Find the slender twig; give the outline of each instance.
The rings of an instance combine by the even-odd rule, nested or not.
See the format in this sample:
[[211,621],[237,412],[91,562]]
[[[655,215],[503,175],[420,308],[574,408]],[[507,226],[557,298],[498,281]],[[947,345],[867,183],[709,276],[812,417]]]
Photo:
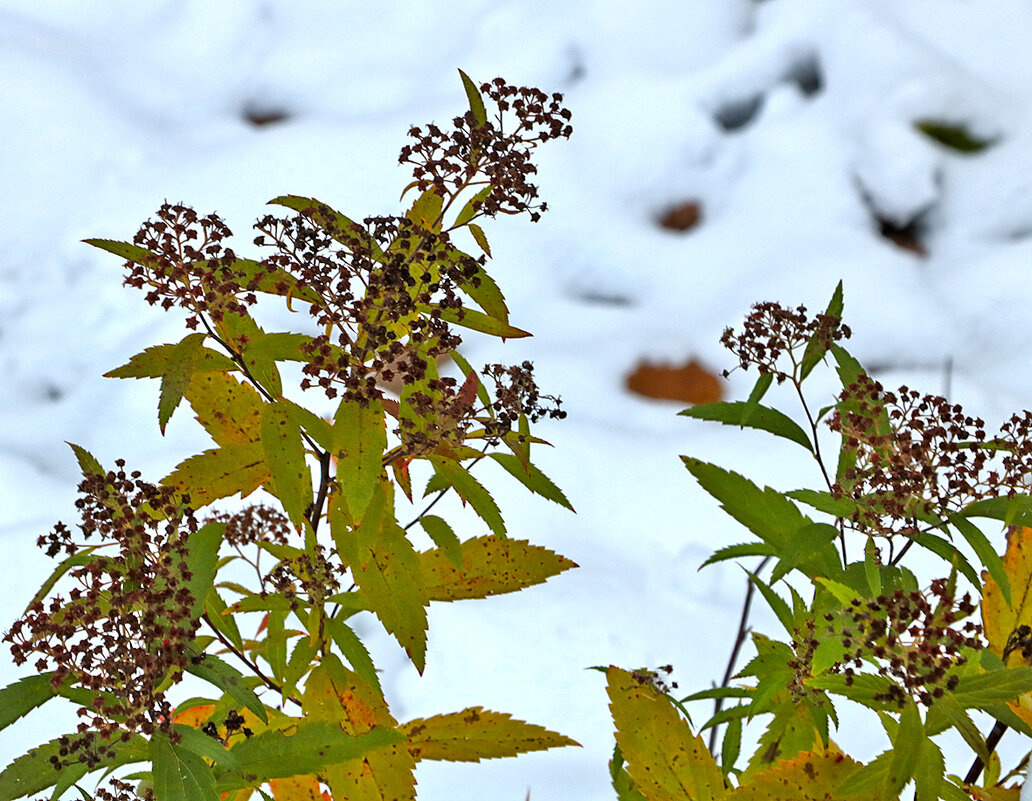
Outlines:
[[[748,620],[753,596],[755,592],[755,585],[751,578],[747,580],[747,588],[735,641],[725,671],[720,687],[727,687],[734,673],[735,666],[742,647],[749,631]],[[715,749],[719,725],[715,725],[711,730],[709,742],[709,749],[712,753]],[[724,698],[715,698],[714,703],[714,717],[721,711]],[[769,556],[763,559],[755,572],[755,576],[759,574],[770,560]]]
[[[997,721],[992,730],[986,739],[986,747],[987,753],[991,755],[1008,727],[1001,722]],[[974,784],[978,779],[984,767],[984,764],[980,756],[976,756],[972,765],[964,779],[965,784]]]
[[320,470],[320,482],[317,497],[309,507],[305,514],[312,527],[313,533],[317,533],[324,503],[329,489],[330,479],[331,453],[323,452],[319,454]]
[[222,644],[248,667],[262,682],[288,700],[301,707],[301,702],[292,696],[283,696],[283,688],[265,675],[257,665],[257,663],[249,659],[230,642],[212,623],[206,611],[202,616]]

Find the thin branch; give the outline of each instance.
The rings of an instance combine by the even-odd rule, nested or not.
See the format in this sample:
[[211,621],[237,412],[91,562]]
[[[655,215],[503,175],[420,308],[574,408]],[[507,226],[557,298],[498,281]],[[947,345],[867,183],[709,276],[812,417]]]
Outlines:
[[[748,622],[752,599],[755,592],[755,584],[751,579],[747,579],[747,589],[742,608],[737,634],[720,687],[727,687],[734,673],[735,666],[742,647],[749,631]],[[711,730],[709,742],[709,750],[714,753],[719,726],[715,725]],[[723,704],[723,698],[715,698],[714,703],[714,715],[720,714]],[[754,574],[758,575],[770,560],[769,556],[763,559]]]
[[[989,735],[986,739],[987,752],[991,755],[1008,727],[1007,725],[997,721]],[[964,779],[965,784],[974,784],[978,779],[984,767],[984,764],[980,756],[976,756],[972,765]]]
[[212,623],[206,611],[202,616],[222,644],[239,659],[267,686],[277,692],[283,697],[301,707],[301,702],[292,696],[284,696],[282,687],[266,676],[257,665],[256,663],[250,660],[229,641]]

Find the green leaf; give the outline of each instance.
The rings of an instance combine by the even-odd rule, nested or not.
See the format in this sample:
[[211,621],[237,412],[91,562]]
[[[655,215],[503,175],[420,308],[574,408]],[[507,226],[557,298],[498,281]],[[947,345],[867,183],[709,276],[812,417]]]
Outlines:
[[192,575],[185,585],[194,599],[190,618],[195,621],[203,614],[208,595],[213,589],[219,550],[225,534],[226,524],[219,522],[209,522],[193,533],[189,535],[186,562]]
[[237,494],[245,497],[271,478],[262,443],[253,442],[244,444],[234,444],[202,452],[181,462],[172,473],[161,481],[162,485],[173,486],[181,492],[190,496],[192,508],[199,509],[208,505],[215,500]]
[[159,429],[164,434],[167,423],[182,399],[193,375],[196,363],[200,359],[205,334],[195,333],[188,335],[171,350],[165,372],[162,377],[160,388],[158,409]]
[[708,565],[737,558],[753,556],[775,556],[778,552],[774,546],[761,542],[754,542],[731,545],[717,550],[701,565],[699,569]]
[[357,675],[370,686],[375,688],[382,695],[383,691],[372,658],[362,641],[348,625],[338,618],[325,617],[326,629],[342,654],[348,661]]
[[84,477],[89,477],[94,475],[105,476],[108,471],[104,469],[98,460],[88,451],[80,446],[70,442],[66,442],[73,451]]
[[288,409],[283,404],[273,403],[264,405],[261,424],[261,441],[263,453],[271,475],[271,491],[280,501],[286,513],[297,530],[302,530],[305,511],[313,501],[312,480],[310,470],[305,460],[305,451],[298,424]]
[[[488,316],[495,319],[504,324],[508,324],[508,308],[502,292],[495,281],[481,266],[471,279],[464,281],[458,285],[459,289],[481,306]],[[469,371],[464,372],[467,376]]]
[[852,681],[848,681],[846,676],[839,674],[829,674],[808,678],[804,682],[806,686],[824,690],[831,693],[842,696],[875,710],[897,712],[899,706],[893,701],[884,700],[888,697],[888,690],[893,686],[891,681],[884,677],[866,673],[860,673],[851,677]]
[[359,759],[378,749],[403,741],[404,735],[380,726],[362,735],[350,735],[344,732],[337,722],[324,720],[312,721],[299,720],[293,733],[276,730],[268,730],[254,735],[235,744],[231,751],[244,768],[240,774],[224,774],[218,778],[216,788],[220,793],[256,785],[271,779],[319,773],[332,766],[350,759]]
[[434,515],[424,514],[419,519],[420,525],[437,546],[448,561],[457,569],[462,569],[462,544],[448,523],[444,519]]
[[479,125],[484,125],[487,120],[486,112],[483,100],[476,85],[465,72],[460,69],[459,71],[468,100],[475,119]]
[[[443,309],[435,304],[429,304],[430,310],[438,310],[443,321],[479,332],[502,338],[519,338],[532,336],[529,332],[523,330],[502,322],[495,318],[467,307],[459,309]],[[477,227],[470,223],[469,229],[473,230]]]
[[915,544],[928,550],[940,557],[949,564],[954,566],[976,587],[982,585],[978,575],[967,559],[961,554],[953,544],[938,536],[926,531],[912,537]]
[[[260,345],[269,335],[247,314],[230,313],[215,325],[220,336],[239,357],[246,368],[249,380],[275,397],[282,394],[282,380],[275,360]],[[295,351],[295,359],[301,360],[300,354]]]
[[885,795],[890,798],[898,795],[913,777],[922,749],[923,742],[927,740],[919,712],[913,699],[908,699],[902,711],[897,732],[893,740],[892,754],[885,786]]
[[219,796],[216,792],[211,771],[201,756],[173,744],[166,733],[155,732],[150,739],[153,782],[155,801],[218,801]]
[[333,451],[337,459],[337,478],[352,519],[360,521],[380,481],[383,457],[387,447],[387,440],[384,411],[380,401],[372,400],[365,408],[358,401],[343,399],[336,412],[333,427]]
[[938,734],[950,728],[956,728],[973,752],[982,758],[984,763],[988,763],[989,755],[984,737],[968,713],[964,710],[951,691],[947,691],[928,709],[926,721],[926,731],[931,736]]
[[546,548],[520,540],[502,539],[491,536],[473,537],[462,543],[462,568],[456,568],[440,548],[419,553],[429,601],[448,601],[479,598],[512,592],[544,582],[549,578],[577,566],[574,562]]
[[880,567],[876,559],[877,553],[877,547],[874,542],[873,537],[868,536],[865,547],[864,569],[868,587],[871,593],[871,597],[876,597],[882,593]]
[[1018,495],[1010,498],[1002,497],[982,500],[973,502],[965,507],[959,514],[965,517],[985,517],[1002,521],[1006,525],[1019,525],[1032,528],[1032,497],[1025,495]]
[[129,243],[111,240],[91,238],[89,239],[81,240],[85,243],[118,256],[134,263],[143,264],[148,256],[152,255],[149,250]]
[[[30,750],[10,763],[0,774],[0,801],[11,801],[40,792],[57,784],[61,777],[61,772],[55,770],[50,757],[58,757],[62,746],[60,737]],[[118,740],[99,740],[97,744],[109,747],[114,751],[114,756],[100,759],[93,767],[96,771],[148,760],[148,742],[140,737],[135,735],[129,742],[123,743]],[[76,737],[72,733],[68,738]]]
[[85,565],[94,560],[93,553],[103,546],[90,546],[81,549],[64,559],[54,570],[34,596],[25,609],[23,615],[29,611],[34,604],[46,598],[49,593],[60,579],[71,569]]
[[268,203],[272,205],[280,205],[291,209],[311,219],[337,241],[352,249],[357,241],[364,247],[369,249],[374,259],[381,262],[385,257],[383,250],[373,237],[360,225],[316,199],[290,195],[276,197]]
[[997,583],[1007,604],[1011,605],[1011,591],[1010,582],[1002,559],[981,530],[968,520],[965,516],[953,513],[948,513],[948,520],[960,533],[975,552],[982,564],[988,571],[993,580]]
[[243,650],[243,641],[238,627],[232,614],[224,615],[227,606],[217,590],[213,587],[205,598],[205,611],[209,624],[228,639],[239,650]]
[[496,535],[505,536],[506,528],[497,504],[485,488],[464,468],[457,462],[442,456],[430,455],[429,460],[435,468],[435,476],[446,485],[452,487],[463,501],[470,504],[473,509]]
[[[687,468],[696,478],[703,489],[716,498],[727,513],[779,552],[789,548],[796,533],[813,521],[802,514],[796,506],[782,494],[771,488],[761,489],[742,475],[690,457],[681,456]],[[826,574],[826,564],[827,554],[815,553],[797,567],[809,577]]]
[[476,216],[477,210],[477,204],[482,202],[491,192],[493,187],[489,185],[479,191],[463,206],[452,225],[452,228],[457,228],[465,225]]
[[808,575],[813,578],[815,569],[820,569],[822,575],[837,575],[843,570],[834,542],[839,535],[838,529],[826,523],[805,523],[795,534],[786,546],[777,553],[778,560],[773,569],[771,579],[772,584],[777,581],[792,570],[799,568],[805,563],[810,566]]
[[700,404],[681,411],[678,415],[699,419],[719,422],[725,425],[734,425],[764,430],[798,444],[812,452],[812,446],[806,434],[800,426],[784,414],[770,407],[755,405],[751,410],[747,402],[735,401]]
[[[161,378],[169,371],[177,346],[176,342],[150,347],[131,357],[129,362],[104,374],[107,378]],[[194,366],[194,372],[213,371],[231,371],[239,369],[233,360],[221,353],[210,348],[202,347]],[[191,336],[202,336],[198,334]]]
[[202,653],[188,647],[190,655],[186,668],[187,672],[217,687],[237,701],[240,705],[249,709],[263,722],[268,723],[268,717],[263,704],[248,684],[241,673],[212,653]]
[[489,258],[492,256],[489,244],[485,234],[480,226],[474,223],[468,223],[467,228],[470,232],[478,245]]
[[23,678],[5,687],[0,690],[0,731],[31,711],[57,695],[56,691],[51,684],[53,673],[49,672]]
[[733,769],[741,751],[742,729],[742,719],[732,719],[726,726],[721,748],[721,768],[725,775],[729,774]]
[[[757,380],[745,404],[739,425],[743,426],[747,425],[753,414],[758,407],[760,402],[772,384],[774,375],[768,372],[760,375]],[[808,439],[805,447],[810,448]]]
[[922,737],[920,751],[913,770],[916,787],[915,801],[937,801],[942,795],[943,785],[946,784],[945,777],[945,763],[942,752],[934,742],[927,737]]
[[919,131],[940,144],[950,149],[961,153],[968,154],[979,152],[994,143],[994,139],[987,139],[973,135],[965,125],[936,119],[919,119],[914,122],[914,127]]
[[534,464],[529,464],[529,473],[515,455],[496,452],[489,455],[534,494],[539,495],[570,510],[575,511],[563,492],[538,468]]
[[794,617],[786,602],[779,596],[763,581],[753,573],[746,571],[750,579],[759,591],[779,620],[789,633],[792,634],[795,627]]
[[[805,348],[801,363],[800,380],[805,380],[815,367],[824,357],[827,352],[827,343],[823,343],[812,337]],[[830,302],[824,314],[829,317],[834,317],[841,322],[843,313],[843,285],[841,279],[837,285]]]
[[973,708],[986,710],[990,706],[1014,700],[1025,693],[1032,691],[1032,667],[1011,667],[974,675],[967,674],[959,676],[958,683],[952,694],[964,709]]
[[393,510],[382,484],[377,486],[359,527],[350,533],[337,526],[331,526],[331,534],[342,558],[349,566],[354,580],[370,609],[407,652],[421,674],[425,664],[427,620],[426,609],[428,600],[419,556],[395,519]]
[[835,498],[830,492],[805,489],[784,492],[786,496],[806,504],[820,511],[838,518],[849,518],[857,506],[850,498]]
[[442,219],[443,197],[432,188],[423,192],[406,215],[417,227],[425,229],[426,231],[439,232],[441,228]]
[[191,726],[180,724],[173,724],[173,729],[181,738],[180,749],[210,760],[216,765],[226,770],[237,771],[242,770],[242,766],[236,756],[218,740]]

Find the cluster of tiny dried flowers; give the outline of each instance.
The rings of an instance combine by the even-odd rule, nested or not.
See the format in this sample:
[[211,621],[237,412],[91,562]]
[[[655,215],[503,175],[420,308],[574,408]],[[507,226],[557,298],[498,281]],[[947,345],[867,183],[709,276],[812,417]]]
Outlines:
[[201,217],[191,207],[165,202],[153,218],[145,222],[134,237],[134,244],[150,252],[139,261],[126,261],[125,285],[147,291],[146,299],[151,305],[160,304],[166,311],[176,305],[188,312],[187,327],[195,329],[203,317],[219,323],[226,313],[246,315],[246,309],[257,302],[256,292],[263,276],[258,272],[243,270],[233,250],[222,245],[233,233],[216,213]]
[[283,560],[270,572],[266,579],[274,588],[276,592],[288,600],[293,611],[297,611],[300,607],[299,595],[304,595],[311,604],[317,606],[340,590],[340,582],[338,576],[344,572],[343,567],[336,566],[327,558],[321,545],[317,545],[314,557],[306,553],[296,557]]
[[839,613],[825,615],[826,636],[840,638],[844,656],[830,671],[846,676],[847,684],[851,684],[866,660],[876,660],[878,673],[892,681],[888,690],[875,696],[875,700],[896,704],[901,708],[909,696],[929,707],[947,691],[955,689],[959,680],[955,669],[967,663],[967,654],[983,647],[980,625],[966,619],[978,608],[968,593],[957,599],[944,578],[932,582],[927,592],[897,590],[866,601],[855,598],[850,607]]
[[462,303],[456,288],[466,284],[479,285],[482,262],[454,249],[446,232],[435,232],[407,217],[370,217],[363,224],[340,222],[327,207],[312,207],[296,217],[285,219],[268,216],[258,222],[256,244],[276,250],[261,261],[269,269],[282,269],[298,279],[294,297],[308,303],[310,314],[320,333],[301,346],[306,359],[302,388],[320,387],[331,399],[340,393],[365,405],[382,396],[377,382],[399,379],[407,385],[424,379],[430,360],[456,349],[461,341],[442,318],[442,312],[452,310],[461,315]]
[[[193,578],[187,562],[186,538],[198,528],[191,511],[172,489],[143,482],[138,472],[127,474],[120,459],[114,472],[87,476],[78,488],[82,496],[76,503],[82,518],[80,528],[84,537],[117,546],[117,555],[93,555],[87,563],[68,572],[74,585],[67,594],[36,601],[5,635],[17,665],[37,656],[34,666],[40,673],[52,669],[51,683],[55,688],[67,682],[95,693],[91,707],[80,709],[79,740],[71,741],[55,759],[56,768],[67,762],[99,760],[91,744],[117,737],[125,741],[135,732],[171,731],[171,706],[158,686],[182,674],[188,663],[186,649],[199,623],[191,615],[194,599],[186,584]],[[52,556],[63,550],[74,554],[79,547],[63,523],[37,542]]]
[[233,513],[223,512],[214,512],[205,517],[205,522],[225,523],[224,542],[237,549],[262,542],[267,542],[286,545],[292,529],[289,519],[279,510],[264,504],[251,504],[241,510]]
[[521,365],[505,366],[498,364],[485,364],[484,375],[490,378],[495,385],[494,400],[491,407],[492,417],[484,423],[489,437],[496,439],[503,436],[515,426],[522,415],[534,423],[545,417],[558,420],[566,419],[567,413],[562,408],[562,400],[555,396],[541,394],[533,374],[533,363],[525,360]]
[[[774,302],[763,302],[754,305],[744,322],[742,333],[736,334],[732,328],[726,328],[720,342],[737,357],[741,369],[746,370],[754,364],[761,375],[772,374],[779,383],[793,376],[798,365],[795,355],[796,349],[813,341],[826,350],[834,342],[850,337],[852,331],[834,315],[819,314],[810,320],[805,306],[800,306],[793,310]],[[783,356],[788,356],[790,369],[785,369]],[[725,378],[731,371],[724,371]]]
[[881,384],[863,373],[840,393],[838,405],[828,422],[830,428],[844,436],[844,448],[854,452],[856,461],[831,488],[835,498],[849,497],[856,506],[849,520],[857,529],[873,534],[914,536],[919,533],[918,518],[936,515],[943,517],[981,499],[1012,495],[1027,491],[1029,477],[1032,472],[1032,412],[1012,416],[992,443],[988,442],[983,421],[965,414],[961,406],[936,395],[923,395],[903,385],[896,393],[885,391]]
[[482,84],[479,89],[496,107],[495,117],[480,124],[471,110],[452,120],[455,129],[447,133],[434,124],[411,128],[409,134],[416,142],[402,148],[398,162],[412,164],[415,183],[421,193],[432,188],[440,197],[449,197],[474,184],[479,173],[487,180],[478,181],[491,187],[485,197],[478,201],[474,216],[528,213],[535,223],[547,209],[547,203],[537,202],[539,188],[528,179],[537,172],[530,155],[537,145],[552,139],[569,138],[572,132],[570,111],[562,106],[563,96],[557,92],[550,96],[538,89],[508,85],[504,79],[496,78],[491,82]]

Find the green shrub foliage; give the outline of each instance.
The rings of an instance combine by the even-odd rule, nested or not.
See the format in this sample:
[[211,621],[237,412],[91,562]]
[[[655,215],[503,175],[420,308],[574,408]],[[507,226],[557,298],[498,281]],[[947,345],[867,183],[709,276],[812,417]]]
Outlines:
[[[697,799],[895,799],[910,786],[917,800],[1016,799],[1025,761],[1005,776],[994,746],[1007,729],[1032,736],[1032,666],[1032,511],[1032,413],[1014,414],[994,436],[957,404],[903,387],[892,393],[870,376],[842,344],[851,332],[842,322],[843,300],[840,283],[826,311],[810,319],[805,308],[791,309],[772,302],[755,305],[740,331],[728,329],[721,339],[743,370],[757,369],[759,377],[747,401],[698,405],[681,413],[690,418],[764,430],[799,447],[796,453],[815,464],[819,487],[782,491],[760,486],[739,473],[687,456],[681,457],[690,474],[750,536],[715,552],[704,564],[746,559],[749,587],[738,636],[723,685],[678,698],[663,671],[607,669],[617,746],[610,768],[620,801],[685,801]],[[843,701],[866,707],[872,715],[870,737],[882,736],[887,748],[866,765],[843,753],[833,740]],[[751,633],[755,656],[735,675],[737,652],[748,635],[748,608],[755,591],[771,609],[783,630],[776,634]],[[842,390],[825,406],[815,405],[804,382],[819,365],[831,361]],[[938,740],[953,729],[973,752],[971,768],[946,764]],[[774,383],[790,388],[801,409],[795,419],[762,402]],[[907,564],[915,550],[926,550],[943,570],[920,578]],[[976,520],[1007,526],[1007,549],[1001,558]],[[714,702],[714,714],[695,730],[685,705]],[[986,737],[975,723],[979,712],[993,724]]]
[[[504,296],[486,269],[491,249],[481,223],[500,214],[539,217],[547,206],[539,200],[531,157],[537,145],[572,133],[561,97],[495,80],[478,86],[460,72],[470,108],[447,131],[433,124],[412,128],[399,160],[412,166],[414,180],[401,193],[414,199],[405,214],[353,220],[316,199],[289,195],[270,201],[289,213],[257,220],[254,259],[236,255],[224,220],[166,202],[129,242],[92,239],[88,243],[125,259],[125,285],[144,291],[147,303],[185,312],[188,334],[179,342],[148,347],[107,376],[160,381],[157,417],[161,432],[184,400],[213,441],[210,448],[187,458],[155,484],[117,459],[109,469],[82,447],[72,446],[82,471],[78,531],[60,523],[38,542],[59,565],[4,636],[16,661],[37,673],[0,691],[0,727],[61,696],[80,707],[78,730],[29,751],[0,773],[0,801],[38,794],[166,801],[318,797],[324,789],[337,799],[411,799],[415,796],[413,769],[420,759],[471,761],[575,744],[568,737],[477,707],[400,724],[392,715],[372,659],[350,619],[361,611],[373,613],[422,673],[427,654],[427,604],[519,591],[575,566],[569,559],[519,539],[508,539],[502,512],[471,468],[493,458],[530,491],[569,508],[567,498],[531,461],[532,448],[546,444],[530,430],[542,417],[563,418],[559,400],[538,390],[531,363],[473,369],[458,351],[464,329],[504,339],[529,335],[511,323]],[[266,331],[257,312],[277,299],[298,315],[298,331]],[[413,473],[430,476],[421,513],[403,526],[396,510],[400,494],[413,501]],[[333,401],[327,417],[287,397],[284,376],[294,374],[308,392]],[[437,500],[452,492],[472,511],[459,522],[429,513]],[[188,674],[206,683],[210,696],[173,701],[176,685]],[[419,552],[408,535],[418,526],[436,546]],[[245,505],[218,502],[259,491],[263,500]],[[90,793],[86,779],[92,773],[109,780]],[[460,537],[472,524],[480,534]]]

